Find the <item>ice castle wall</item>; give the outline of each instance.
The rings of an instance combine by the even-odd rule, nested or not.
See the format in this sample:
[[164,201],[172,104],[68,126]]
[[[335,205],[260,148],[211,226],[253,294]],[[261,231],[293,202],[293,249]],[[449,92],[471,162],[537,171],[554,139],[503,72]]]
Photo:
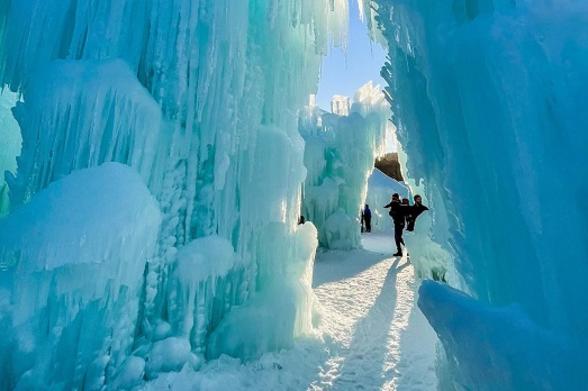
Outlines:
[[[586,185],[585,152],[588,141],[584,127],[587,115],[582,103],[587,101],[587,31],[588,9],[582,1],[568,1],[563,4],[547,1],[439,1],[377,0],[378,19],[389,45],[390,62],[384,76],[388,79],[400,142],[407,156],[408,175],[426,196],[434,214],[430,234],[449,261],[453,259],[462,280],[458,286],[468,291],[483,303],[500,306],[517,303],[533,324],[554,333],[581,350],[588,346],[584,331],[588,322],[587,306],[588,298],[581,289],[588,268],[586,232]],[[555,369],[546,372],[530,370],[520,358],[503,376],[502,389],[520,387],[530,375],[547,387],[573,386],[575,379],[568,379]],[[485,389],[484,376],[465,373],[473,368],[458,346],[464,342],[451,325],[440,325],[438,330],[455,332],[445,342],[456,365],[457,378],[467,388]],[[508,342],[486,341],[491,343],[510,343],[514,355],[524,356],[528,340],[516,338]],[[458,314],[466,310],[459,299],[451,310]],[[475,333],[476,327],[463,317],[464,327]],[[496,347],[497,361],[505,347]],[[490,314],[485,321],[493,322]]]
[[[107,365],[114,369],[105,376],[84,366],[80,369],[96,388],[105,383],[128,386],[145,377],[157,376],[158,371],[179,369],[186,363],[196,368],[204,357],[227,352],[246,358],[289,344],[293,338],[309,330],[310,284],[316,232],[311,227],[295,228],[300,208],[300,188],[306,173],[303,163],[304,143],[298,132],[297,114],[317,85],[320,63],[329,43],[343,44],[346,31],[348,2],[341,0],[238,1],[143,0],[99,1],[26,0],[3,2],[0,11],[0,81],[12,90],[23,93],[23,101],[15,110],[24,138],[16,174],[10,179],[10,193],[17,203],[35,202],[37,195],[60,178],[70,178],[70,172],[113,160],[128,165],[141,174],[158,203],[163,217],[154,254],[140,274],[143,288],[137,304],[136,332],[124,342],[132,348],[133,356]],[[257,307],[268,313],[267,320],[284,326],[272,328],[263,334],[239,333],[243,325],[226,317],[235,305],[240,306],[233,318],[252,320]],[[229,267],[206,276],[196,272],[190,280],[179,279],[178,267],[218,262]],[[11,381],[17,382],[25,370],[12,368]],[[58,379],[38,378],[39,384],[58,384]],[[279,293],[290,300],[287,306],[275,298]],[[209,345],[213,331],[222,336]],[[78,387],[79,379],[63,378]],[[105,310],[116,315],[114,304]],[[245,341],[246,349],[234,350]],[[38,357],[48,363],[49,356]]]
[[380,89],[370,82],[359,89],[354,99],[349,115],[341,115],[325,112],[315,106],[309,106],[301,113],[299,122],[300,132],[305,140],[304,163],[308,171],[303,191],[302,215],[317,226],[319,234],[319,242],[322,247],[333,249],[351,249],[360,247],[360,222],[361,210],[367,195],[369,177],[373,171],[375,158],[384,151],[386,135],[389,130],[389,108]]

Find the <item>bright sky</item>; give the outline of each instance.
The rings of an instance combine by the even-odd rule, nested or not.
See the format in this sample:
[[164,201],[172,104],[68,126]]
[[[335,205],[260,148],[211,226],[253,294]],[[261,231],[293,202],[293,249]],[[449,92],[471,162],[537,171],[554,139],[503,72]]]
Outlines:
[[318,106],[330,112],[330,100],[333,95],[344,95],[352,98],[357,89],[370,80],[384,87],[384,82],[380,75],[380,70],[385,61],[386,54],[379,44],[370,41],[367,28],[360,20],[356,1],[350,1],[350,21],[349,42],[346,54],[340,49],[333,49],[326,58],[323,64],[317,97]]

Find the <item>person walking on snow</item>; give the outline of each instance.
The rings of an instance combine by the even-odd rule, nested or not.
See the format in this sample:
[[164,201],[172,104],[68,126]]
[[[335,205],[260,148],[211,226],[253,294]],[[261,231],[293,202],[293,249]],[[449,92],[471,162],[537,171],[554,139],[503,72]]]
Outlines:
[[414,231],[416,221],[419,216],[424,212],[430,209],[422,204],[422,197],[419,195],[414,195],[414,205],[409,208],[408,213],[406,217],[407,225],[407,231],[411,232]]
[[397,253],[393,256],[403,256],[401,245],[405,243],[402,236],[405,226],[407,213],[409,206],[402,205],[399,194],[397,193],[392,195],[392,199],[390,203],[383,208],[390,208],[389,214],[392,218],[394,223],[394,232],[395,242],[397,249]]
[[365,232],[371,232],[371,222],[372,216],[371,211],[368,204],[366,204],[361,216],[362,220],[362,228],[364,225],[365,229]]

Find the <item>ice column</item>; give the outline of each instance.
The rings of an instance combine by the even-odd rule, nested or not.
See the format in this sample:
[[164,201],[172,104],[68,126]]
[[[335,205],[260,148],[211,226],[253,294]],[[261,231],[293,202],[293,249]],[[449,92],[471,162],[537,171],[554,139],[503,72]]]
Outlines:
[[[325,112],[314,106],[308,106],[299,119],[301,133],[306,141],[304,161],[308,171],[303,190],[303,199],[302,214],[316,225],[319,231],[319,241],[322,247],[336,249],[352,249],[360,246],[360,213],[367,194],[368,179],[372,172],[375,159],[384,149],[384,142],[389,126],[389,108],[379,88],[370,82],[357,91],[349,116]],[[336,101],[342,101],[339,96]]]

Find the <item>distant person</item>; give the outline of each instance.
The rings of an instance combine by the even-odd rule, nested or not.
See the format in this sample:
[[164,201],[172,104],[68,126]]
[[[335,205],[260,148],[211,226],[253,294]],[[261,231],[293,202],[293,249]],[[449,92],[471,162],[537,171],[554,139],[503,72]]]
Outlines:
[[411,232],[414,231],[415,226],[417,218],[424,212],[430,209],[422,204],[422,197],[419,195],[414,195],[414,205],[410,207],[407,216],[407,231]]
[[305,224],[306,221],[304,216],[302,214],[299,218],[298,223],[298,225],[302,225]]
[[371,233],[371,226],[372,214],[368,204],[366,204],[364,209],[363,209],[361,217],[362,219],[362,228],[364,228],[365,232]]
[[390,203],[383,208],[390,208],[389,214],[392,218],[394,223],[394,234],[397,251],[393,256],[402,256],[402,245],[404,244],[403,235],[403,231],[405,227],[406,221],[406,217],[408,210],[409,206],[402,205],[399,194],[397,193],[392,195],[392,199]]

